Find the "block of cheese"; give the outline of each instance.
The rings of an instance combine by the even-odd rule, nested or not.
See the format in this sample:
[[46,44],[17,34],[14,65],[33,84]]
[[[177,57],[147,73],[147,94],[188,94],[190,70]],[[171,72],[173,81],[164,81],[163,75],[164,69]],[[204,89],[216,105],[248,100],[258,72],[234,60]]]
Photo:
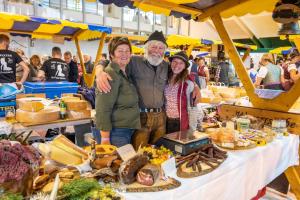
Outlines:
[[77,156],[82,158],[83,159],[87,159],[88,157],[88,153],[84,150],[81,148],[77,146],[67,138],[63,135],[58,135],[51,143],[51,144],[59,148],[61,148],[70,153]]
[[91,118],[91,110],[81,110],[79,111],[67,111],[67,115],[68,119],[80,119]]
[[59,114],[60,110],[59,107],[53,106],[48,106],[43,109],[39,111],[35,112],[30,112],[19,109],[17,109],[16,114],[16,119],[18,122],[27,123],[44,123],[46,122],[58,120],[60,118]]
[[67,106],[67,110],[72,111],[77,111],[86,110],[88,105],[87,101],[83,100],[65,100],[65,102]]
[[18,108],[24,111],[35,112],[37,112],[44,109],[44,104],[42,102],[38,101],[31,100],[33,101],[20,101],[19,105],[18,103]]
[[61,97],[61,101],[62,100],[66,102],[67,101],[80,100],[82,100],[78,97],[70,96],[63,96],[65,97]]
[[83,162],[82,158],[67,151],[50,143],[48,144],[40,143],[38,146],[38,148],[40,152],[43,156],[46,156],[55,161],[62,164],[67,165],[77,165],[82,163]]

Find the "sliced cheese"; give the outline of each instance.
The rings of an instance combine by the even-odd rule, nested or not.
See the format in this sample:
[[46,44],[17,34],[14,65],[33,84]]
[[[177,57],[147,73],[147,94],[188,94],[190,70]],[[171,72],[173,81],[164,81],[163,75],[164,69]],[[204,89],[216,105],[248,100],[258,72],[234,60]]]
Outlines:
[[79,111],[86,110],[88,105],[87,101],[83,100],[66,100],[65,102],[67,106],[67,110],[72,111]]
[[60,110],[59,107],[53,106],[47,106],[49,107],[45,107],[44,109],[37,112],[30,112],[19,109],[17,109],[16,114],[16,119],[18,122],[27,123],[41,123],[58,120],[60,118],[59,114]]
[[63,135],[58,135],[51,143],[51,144],[59,148],[63,149],[71,154],[75,155],[81,158],[82,159],[87,159],[88,157],[88,153],[81,148],[77,146],[67,138]]
[[80,119],[91,118],[91,110],[82,110],[80,111],[67,111],[68,120],[69,119]]
[[44,104],[42,102],[38,101],[22,101],[18,104],[18,108],[24,111],[33,112],[37,112],[44,109]]

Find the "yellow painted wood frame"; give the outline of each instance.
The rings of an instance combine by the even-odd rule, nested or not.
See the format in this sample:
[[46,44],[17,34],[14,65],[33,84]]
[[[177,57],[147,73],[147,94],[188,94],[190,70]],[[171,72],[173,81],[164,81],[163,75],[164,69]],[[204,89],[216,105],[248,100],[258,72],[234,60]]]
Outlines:
[[258,97],[255,93],[255,89],[253,83],[248,75],[241,58],[240,57],[224,25],[220,14],[213,14],[211,18],[226,48],[225,49],[227,52],[235,67],[237,73],[246,90],[247,94],[249,97],[254,107],[264,109],[282,111],[288,111],[299,97],[300,85],[300,81],[297,82],[288,92],[284,92],[275,98],[273,99],[263,99]]
[[[81,49],[79,42],[79,40],[77,36],[75,36],[74,41],[75,39],[75,43],[77,50],[78,54],[83,73],[83,78],[85,83],[88,87],[92,87],[94,84],[94,82],[96,74],[96,67],[94,67],[92,73],[87,73],[86,70],[84,63],[83,55]],[[107,35],[106,33],[102,33],[99,43],[98,49],[97,52],[96,59],[94,63],[95,63],[95,65],[100,61],[103,48],[105,42],[105,38]]]

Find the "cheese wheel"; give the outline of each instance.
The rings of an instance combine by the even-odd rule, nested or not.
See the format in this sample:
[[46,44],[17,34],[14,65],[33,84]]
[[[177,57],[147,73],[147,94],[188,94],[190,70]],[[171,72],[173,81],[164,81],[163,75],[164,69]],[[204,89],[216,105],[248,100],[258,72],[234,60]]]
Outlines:
[[85,110],[87,109],[87,105],[88,105],[87,101],[83,100],[66,100],[65,102],[67,106],[67,110],[74,111],[78,111]]
[[47,106],[49,107],[45,107],[44,109],[37,112],[30,112],[19,109],[17,109],[16,114],[16,119],[18,122],[27,123],[44,123],[46,122],[58,120],[60,117],[59,115],[60,111],[59,107],[53,106]]
[[67,111],[68,120],[69,119],[80,119],[91,118],[91,110],[82,110],[80,111]]
[[79,97],[69,96],[68,96],[61,97],[61,100],[66,101],[64,102],[69,101],[73,101],[76,100],[74,101],[79,100],[81,99]]

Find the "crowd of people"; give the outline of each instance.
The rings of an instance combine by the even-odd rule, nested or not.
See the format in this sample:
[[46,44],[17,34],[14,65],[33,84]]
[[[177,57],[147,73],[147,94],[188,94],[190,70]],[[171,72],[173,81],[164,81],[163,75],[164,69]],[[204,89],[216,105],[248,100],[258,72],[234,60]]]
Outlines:
[[[69,50],[63,53],[59,47],[53,47],[52,49],[51,56],[47,56],[33,55],[28,59],[22,49],[17,49],[14,51],[9,50],[10,38],[4,34],[0,34],[0,75],[1,83],[9,83],[18,82],[23,83],[26,81],[30,82],[53,81],[63,81],[76,82],[81,85],[84,85],[83,77],[83,71],[82,67],[78,61],[77,55],[73,55]],[[83,55],[84,65],[87,73],[93,73],[94,64],[92,61],[92,57],[88,55]],[[101,59],[104,62],[108,62],[107,55],[103,52]]]
[[[154,31],[145,43],[145,54],[141,56],[133,55],[130,41],[125,37],[113,37],[108,45],[109,61],[106,54],[102,55],[100,62],[95,65],[89,55],[83,56],[86,73],[92,73],[95,67],[96,73],[96,106],[96,126],[100,131],[102,144],[112,144],[119,147],[132,142],[135,149],[148,144],[154,144],[165,134],[189,129],[189,110],[200,97],[200,89],[206,88],[211,78],[209,69],[203,57],[189,58],[184,50],[172,55],[165,54],[168,47],[166,40],[162,32]],[[62,53],[60,47],[53,47],[51,57],[42,61],[38,55],[34,55],[28,60],[22,50],[12,51],[8,50],[9,44],[9,37],[0,33],[0,79],[2,83],[33,81],[64,81],[77,82],[84,85],[82,78],[83,71],[76,56],[69,51]],[[286,60],[280,59],[275,64],[272,54],[264,54],[259,62],[259,66],[255,66],[252,59],[248,72],[251,79],[256,87],[263,87],[269,89],[283,89],[288,90],[299,78],[300,54],[294,50]],[[221,82],[228,86],[238,86],[239,82],[233,67],[223,57],[218,65],[214,78],[216,82]]]
[[280,57],[275,61],[274,57],[275,56],[269,53],[262,56],[259,62],[258,66],[254,66],[253,62],[254,61],[250,62],[250,66],[248,70],[248,73],[252,81],[256,87],[260,88],[278,90],[283,90],[288,91],[299,78],[300,76],[300,55],[297,49],[293,49],[295,50],[290,51],[292,52],[284,57],[286,58]]

